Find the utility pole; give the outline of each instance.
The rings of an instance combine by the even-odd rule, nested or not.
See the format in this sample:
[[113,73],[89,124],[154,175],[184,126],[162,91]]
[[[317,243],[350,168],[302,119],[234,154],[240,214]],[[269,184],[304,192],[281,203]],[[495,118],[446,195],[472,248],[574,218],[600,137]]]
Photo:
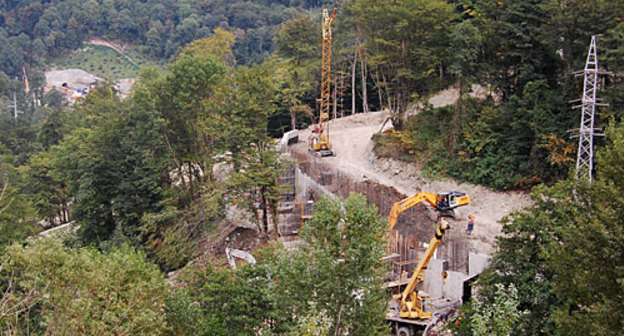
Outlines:
[[597,98],[597,91],[599,84],[599,75],[609,74],[608,72],[599,69],[598,62],[596,39],[596,34],[591,39],[590,46],[585,67],[585,69],[574,73],[576,77],[584,76],[583,98],[579,100],[571,101],[576,102],[580,101],[581,105],[574,106],[573,108],[581,108],[581,121],[580,128],[572,131],[579,132],[571,137],[579,137],[579,141],[576,166],[576,176],[577,180],[586,180],[590,185],[592,181],[593,159],[593,140],[594,136],[604,136],[604,134],[598,134],[594,131],[602,131],[602,129],[594,128],[596,106],[608,106],[608,104],[600,103],[601,99]]
[[22,113],[19,111],[18,112],[17,106],[16,93],[14,90],[13,95],[13,104],[8,106],[11,107],[12,107],[14,111],[14,118],[16,121],[18,117],[18,113]]

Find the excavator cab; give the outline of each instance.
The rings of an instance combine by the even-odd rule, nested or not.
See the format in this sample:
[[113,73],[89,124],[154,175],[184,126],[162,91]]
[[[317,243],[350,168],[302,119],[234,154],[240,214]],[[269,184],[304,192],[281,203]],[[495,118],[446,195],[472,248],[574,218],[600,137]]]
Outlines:
[[437,194],[436,199],[436,204],[435,208],[441,212],[448,212],[460,206],[470,204],[470,197],[465,194],[466,193],[455,191],[450,191],[452,192],[441,194]]

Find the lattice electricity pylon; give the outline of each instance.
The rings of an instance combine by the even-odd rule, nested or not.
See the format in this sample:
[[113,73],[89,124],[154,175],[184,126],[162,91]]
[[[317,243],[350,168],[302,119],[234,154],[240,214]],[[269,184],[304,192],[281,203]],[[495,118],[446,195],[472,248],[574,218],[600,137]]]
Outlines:
[[604,74],[608,72],[599,70],[596,41],[596,35],[592,36],[586,63],[585,69],[575,73],[577,76],[584,75],[584,79],[583,97],[580,104],[573,108],[581,108],[581,124],[577,134],[571,137],[579,137],[579,142],[576,166],[576,176],[577,180],[585,180],[590,183],[592,182],[593,159],[593,140],[594,136],[604,136],[604,134],[595,133],[595,131],[601,131],[601,129],[594,128],[596,106],[608,106],[608,104],[598,103],[599,99],[596,96],[599,83],[599,75]]

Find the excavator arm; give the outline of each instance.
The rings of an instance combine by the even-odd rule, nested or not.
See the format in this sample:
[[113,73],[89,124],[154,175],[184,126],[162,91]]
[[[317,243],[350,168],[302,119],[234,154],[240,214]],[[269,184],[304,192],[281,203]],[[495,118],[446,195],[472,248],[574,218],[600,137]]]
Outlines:
[[394,203],[389,216],[389,221],[388,232],[391,232],[395,225],[399,214],[413,206],[423,201],[425,201],[433,207],[441,214],[452,214],[452,210],[458,207],[470,204],[470,197],[463,192],[453,191],[452,192],[440,194],[436,194],[428,192],[421,192],[406,198],[398,202]]
[[431,206],[436,207],[437,203],[437,195],[432,193],[426,192],[421,192],[406,198],[398,202],[394,203],[389,216],[389,223],[388,232],[392,231],[396,223],[399,214],[417,204],[423,201],[427,201]]
[[440,215],[436,227],[436,231],[429,244],[423,256],[419,261],[412,275],[403,291],[399,294],[394,296],[394,299],[399,301],[400,313],[400,318],[418,318],[422,319],[431,317],[431,313],[425,311],[425,299],[420,296],[416,290],[419,284],[423,282],[424,273],[435,252],[440,244],[445,233],[450,227],[444,216],[452,213],[454,208],[470,204],[470,197],[463,192],[452,191],[452,192],[441,194],[437,194],[426,192],[421,192],[394,203],[389,216],[389,221],[388,232],[392,232],[400,213],[421,202],[425,201],[438,211]]

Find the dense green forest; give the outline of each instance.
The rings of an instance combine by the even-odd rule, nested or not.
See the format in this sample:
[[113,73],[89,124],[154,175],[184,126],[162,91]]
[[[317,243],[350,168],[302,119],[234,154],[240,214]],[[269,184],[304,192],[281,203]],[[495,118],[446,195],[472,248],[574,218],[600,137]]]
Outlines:
[[[540,183],[551,183],[566,177],[575,160],[575,140],[570,140],[568,130],[579,127],[580,113],[568,102],[582,97],[583,79],[574,77],[574,71],[584,69],[591,35],[603,34],[597,41],[601,68],[616,73],[603,79],[599,96],[609,102],[610,107],[599,109],[596,122],[599,127],[620,120],[624,106],[624,86],[622,80],[622,40],[624,3],[620,1],[543,1],[459,1],[455,11],[442,2],[429,1],[424,13],[409,10],[413,15],[408,19],[410,31],[394,40],[386,39],[395,28],[377,20],[378,26],[366,25],[372,30],[362,33],[378,39],[366,46],[376,58],[383,57],[383,67],[396,64],[396,87],[390,91],[397,96],[426,95],[435,87],[433,74],[439,73],[439,81],[459,88],[461,99],[456,105],[437,109],[426,109],[416,116],[404,117],[404,102],[393,107],[395,131],[378,138],[378,154],[422,162],[432,175],[446,176],[499,189],[529,188]],[[411,39],[412,59],[403,66],[389,57],[405,60],[398,51],[385,48],[399,45]],[[418,39],[418,33],[410,28],[416,25],[426,25],[438,28],[432,42]],[[475,83],[486,86],[491,95],[484,100],[469,97],[470,86]],[[386,6],[376,8],[372,3],[362,8],[363,14],[378,18],[382,15],[392,15]],[[457,23],[435,26],[421,18],[440,15],[444,13],[444,21]],[[441,13],[434,3],[447,10]],[[383,71],[387,77],[393,72]]]
[[331,5],[331,1],[305,0],[206,1],[196,0],[178,1],[174,0],[136,1],[91,0],[87,1],[72,0],[40,1],[23,0],[19,1],[6,1],[0,4],[0,41],[4,47],[0,53],[0,69],[11,76],[19,76],[24,65],[32,66],[43,65],[52,57],[58,57],[79,47],[90,37],[97,36],[118,41],[126,41],[143,47],[145,53],[161,58],[168,58],[176,54],[182,46],[196,39],[209,37],[217,27],[229,30],[238,35],[233,50],[237,61],[242,64],[260,63],[273,49],[273,36],[282,23],[298,16],[303,11],[323,5]]
[[[292,252],[273,244],[258,253],[258,266],[230,270],[211,265],[204,269],[188,269],[179,279],[185,286],[168,286],[163,273],[183,267],[196,256],[198,243],[212,234],[225,219],[225,210],[233,204],[254,214],[260,235],[269,236],[269,217],[274,216],[282,188],[276,181],[284,165],[273,139],[289,129],[305,127],[313,118],[320,80],[320,8],[338,5],[334,31],[334,88],[342,87],[333,99],[336,116],[388,109],[394,129],[375,136],[377,154],[423,164],[426,172],[501,189],[533,189],[536,205],[507,219],[491,269],[480,280],[482,295],[463,310],[463,322],[453,330],[460,335],[619,335],[624,328],[624,238],[620,189],[624,154],[622,114],[624,110],[624,0],[528,0],[506,1],[452,0],[413,0],[382,2],[367,0],[321,1],[130,0],[42,1],[0,2],[0,255],[0,330],[3,334],[166,335],[386,335],[385,296],[381,286],[384,223],[358,194],[343,201],[320,201],[312,223],[301,233],[305,246]],[[77,104],[68,107],[59,91],[43,95],[43,72],[48,65],[81,47],[91,36],[132,43],[141,53],[162,61],[164,67],[143,67],[132,95],[122,100],[110,83],[102,83]],[[614,73],[602,79],[599,94],[610,106],[599,108],[597,124],[607,130],[607,137],[598,141],[594,184],[586,185],[569,178],[576,149],[566,131],[579,126],[579,112],[568,102],[582,94],[582,81],[572,73],[583,68],[591,35],[597,35],[601,67]],[[62,239],[25,242],[45,226],[73,221],[79,229]],[[432,94],[451,86],[460,90],[458,103],[438,109],[423,104]],[[489,94],[476,98],[469,94],[473,84],[484,86]],[[31,90],[27,93],[21,75],[26,70]],[[504,315],[491,309],[505,305]]]

